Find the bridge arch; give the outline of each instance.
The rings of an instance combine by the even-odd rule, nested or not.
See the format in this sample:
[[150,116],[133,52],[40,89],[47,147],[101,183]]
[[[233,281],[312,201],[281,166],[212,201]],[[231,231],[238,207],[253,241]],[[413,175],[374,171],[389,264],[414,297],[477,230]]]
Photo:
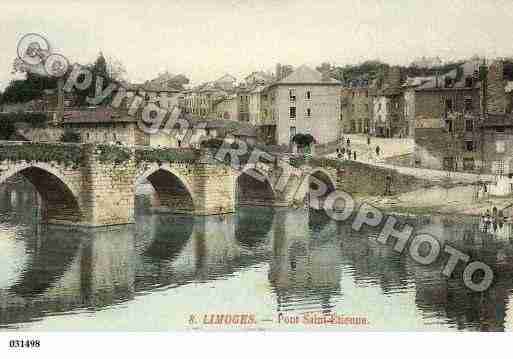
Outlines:
[[147,181],[151,184],[154,189],[158,205],[168,208],[175,212],[182,213],[189,213],[194,211],[196,206],[196,200],[194,192],[188,180],[177,171],[168,166],[161,166],[149,169],[137,178],[135,185],[139,185]]
[[306,181],[303,182],[302,190],[300,191],[302,198],[307,200],[309,207],[318,208],[318,209],[322,208],[322,204],[329,194],[336,190],[336,182],[332,175],[329,172],[322,168],[314,168],[306,175]]
[[56,223],[79,222],[82,216],[79,204],[79,194],[63,173],[58,169],[49,164],[41,163],[33,163],[15,166],[0,174],[0,184],[4,183],[8,179],[16,175],[21,175],[32,184],[42,199],[42,221]]
[[236,179],[236,186],[235,191],[237,204],[242,205],[273,205],[278,198],[272,182],[268,175],[254,166],[246,166],[238,175]]

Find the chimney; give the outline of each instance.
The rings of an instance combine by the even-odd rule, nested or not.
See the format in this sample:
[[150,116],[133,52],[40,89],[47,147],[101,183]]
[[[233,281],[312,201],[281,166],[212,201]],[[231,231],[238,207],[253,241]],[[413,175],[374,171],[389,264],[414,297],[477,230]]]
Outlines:
[[498,60],[495,61],[489,66],[488,71],[486,78],[486,109],[487,113],[492,114],[504,114],[506,109],[506,99],[504,77],[504,66],[502,61]]

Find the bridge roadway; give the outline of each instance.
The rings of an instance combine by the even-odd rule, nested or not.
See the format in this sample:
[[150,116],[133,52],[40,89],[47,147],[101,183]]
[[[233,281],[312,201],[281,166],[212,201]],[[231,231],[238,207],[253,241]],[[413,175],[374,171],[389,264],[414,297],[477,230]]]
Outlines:
[[[312,181],[318,180],[326,184],[327,190],[332,191],[337,188],[336,170],[331,168],[312,169],[307,166],[300,168],[285,166],[279,160],[276,166],[257,166],[258,164],[248,164],[237,170],[214,159],[210,152],[191,149],[136,147],[126,147],[102,144],[35,143],[31,142],[0,142],[0,184],[16,175],[21,175],[33,184],[40,195],[43,203],[42,220],[46,223],[71,225],[100,226],[133,223],[135,188],[140,183],[149,182],[155,190],[155,204],[178,213],[188,213],[196,215],[211,215],[234,212],[237,204],[277,206],[288,206],[298,202],[304,202]],[[255,173],[260,179],[254,178]]]

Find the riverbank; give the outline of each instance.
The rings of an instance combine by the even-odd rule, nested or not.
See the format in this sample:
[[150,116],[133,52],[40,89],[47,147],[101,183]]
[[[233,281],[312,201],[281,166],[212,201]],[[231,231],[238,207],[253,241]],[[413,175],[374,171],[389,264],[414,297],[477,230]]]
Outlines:
[[[480,216],[488,210],[491,211],[494,206],[500,210],[508,206],[513,202],[513,198],[509,197],[495,197],[491,196],[477,200],[469,200],[445,202],[440,197],[440,201],[427,203],[411,198],[407,200],[403,200],[398,196],[370,196],[361,194],[354,196],[356,202],[369,204],[387,212],[394,212],[415,215],[430,215],[435,214],[448,215]],[[511,211],[506,211],[505,215],[511,217],[513,213],[507,213]]]

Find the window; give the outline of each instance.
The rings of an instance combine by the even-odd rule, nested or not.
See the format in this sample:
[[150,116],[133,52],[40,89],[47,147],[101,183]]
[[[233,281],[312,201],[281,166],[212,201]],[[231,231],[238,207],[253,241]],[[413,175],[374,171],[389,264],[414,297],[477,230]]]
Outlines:
[[474,120],[468,119],[465,121],[465,125],[466,131],[473,131],[473,121]]
[[289,97],[291,102],[295,102],[296,100],[296,93],[295,89],[289,89]]
[[463,161],[463,170],[468,171],[473,171],[475,168],[474,159],[472,158],[464,158]]
[[311,117],[311,110],[312,109],[308,108],[306,110],[306,117]]
[[465,79],[465,87],[472,87],[473,85],[473,78],[471,76],[467,76]]
[[466,151],[472,152],[474,150],[474,146],[473,141],[465,141],[465,147]]
[[495,144],[496,144],[496,152],[499,153],[504,153],[505,151],[505,145],[504,141],[497,140]]
[[496,130],[496,132],[503,133],[504,131],[504,127],[497,127]]
[[494,167],[492,171],[496,174],[502,176],[504,173],[504,162],[503,160],[493,161],[493,167]]
[[289,110],[289,115],[291,119],[295,119],[296,117],[296,107],[290,107]]
[[467,113],[468,112],[472,111],[472,98],[465,98],[464,101],[464,109]]
[[311,100],[311,91],[307,90],[305,96],[306,100]]

